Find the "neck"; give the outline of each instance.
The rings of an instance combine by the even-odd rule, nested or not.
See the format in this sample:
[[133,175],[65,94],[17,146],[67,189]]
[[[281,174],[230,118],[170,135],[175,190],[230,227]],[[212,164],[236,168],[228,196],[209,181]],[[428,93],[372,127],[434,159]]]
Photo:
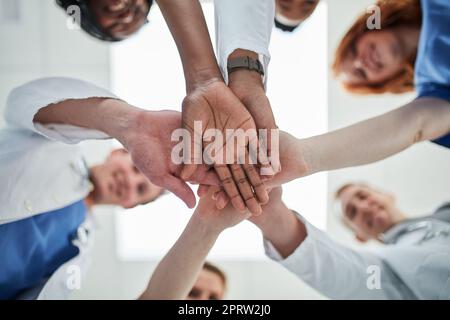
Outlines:
[[401,44],[402,52],[403,56],[407,59],[417,54],[421,28],[414,26],[404,26],[396,29],[395,32],[397,36],[398,40]]

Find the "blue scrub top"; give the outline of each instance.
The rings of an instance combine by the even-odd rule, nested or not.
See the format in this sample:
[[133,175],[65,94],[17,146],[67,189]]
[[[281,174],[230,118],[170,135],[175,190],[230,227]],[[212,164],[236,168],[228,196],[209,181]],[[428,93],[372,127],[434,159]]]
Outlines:
[[22,291],[42,283],[43,279],[50,277],[61,265],[78,255],[79,249],[71,243],[76,236],[77,229],[85,220],[87,208],[82,200],[63,208],[11,223],[0,225],[0,299],[15,299]]
[[[415,86],[419,97],[433,97],[442,99],[450,102],[450,0],[421,0],[422,12],[423,19],[418,51],[418,55],[415,67]],[[433,142],[435,142],[450,149],[450,133]]]

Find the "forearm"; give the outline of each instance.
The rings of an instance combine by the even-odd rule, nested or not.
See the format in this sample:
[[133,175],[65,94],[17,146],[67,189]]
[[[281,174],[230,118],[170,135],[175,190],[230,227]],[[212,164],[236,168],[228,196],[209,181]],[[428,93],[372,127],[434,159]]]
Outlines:
[[86,99],[73,99],[50,105],[41,109],[34,117],[34,121],[43,124],[67,124],[101,131],[111,136],[120,140],[130,127],[142,110],[132,106],[120,100],[104,98],[90,98]]
[[201,270],[205,260],[209,252],[213,246],[220,232],[213,230],[194,214],[181,236],[159,264],[154,272],[146,290],[140,297],[140,299],[177,300],[185,299],[193,286]]
[[276,207],[269,211],[262,214],[266,217],[261,217],[259,221],[253,221],[262,232],[265,239],[270,242],[282,257],[286,258],[289,256],[300,246],[307,236],[307,232],[305,226],[295,215],[292,211],[288,209],[284,203],[280,202]]
[[275,12],[275,1],[271,0],[215,0],[216,42],[216,47],[219,64],[227,82],[227,59],[238,49],[248,50],[254,54],[253,58],[260,57],[266,73],[270,58],[269,47]]
[[218,67],[205,20],[199,0],[157,0],[159,6],[162,12],[175,41],[180,55],[183,66],[186,82],[187,91],[190,92],[200,83],[213,80],[222,80],[222,76]]
[[416,143],[427,140],[432,140],[444,135],[450,131],[450,104],[442,100],[423,98],[400,108],[377,117],[328,133],[310,138],[297,141],[296,150],[304,153],[303,157],[308,168],[307,174],[312,174],[318,172],[368,164],[381,160],[398,153]]

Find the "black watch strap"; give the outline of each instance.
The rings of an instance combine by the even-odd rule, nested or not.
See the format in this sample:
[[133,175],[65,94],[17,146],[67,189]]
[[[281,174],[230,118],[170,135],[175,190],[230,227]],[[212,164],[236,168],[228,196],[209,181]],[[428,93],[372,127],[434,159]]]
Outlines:
[[263,66],[259,60],[247,56],[245,57],[241,57],[230,59],[228,62],[227,71],[228,69],[228,74],[230,74],[234,71],[241,69],[245,69],[254,71],[258,72],[261,76],[264,76],[264,70]]

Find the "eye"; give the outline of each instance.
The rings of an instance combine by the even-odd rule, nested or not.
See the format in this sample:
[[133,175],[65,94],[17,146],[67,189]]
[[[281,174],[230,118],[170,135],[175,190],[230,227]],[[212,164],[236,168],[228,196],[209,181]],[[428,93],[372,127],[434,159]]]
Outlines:
[[143,183],[140,183],[137,187],[138,194],[142,196],[143,195],[145,194],[148,188],[147,184]]
[[351,205],[347,208],[346,212],[348,219],[353,220],[356,214],[356,208],[352,205]]
[[198,289],[194,288],[189,292],[188,297],[192,298],[196,298],[200,296],[200,291]]
[[368,197],[367,196],[365,193],[361,192],[357,194],[357,196],[360,200],[364,200]]
[[219,300],[218,296],[215,294],[211,294],[209,298],[209,300]]

